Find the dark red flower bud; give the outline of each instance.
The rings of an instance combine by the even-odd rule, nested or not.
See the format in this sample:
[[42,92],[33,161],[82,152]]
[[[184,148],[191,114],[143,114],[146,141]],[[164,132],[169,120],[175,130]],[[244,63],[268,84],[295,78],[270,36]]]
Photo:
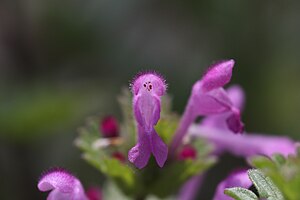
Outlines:
[[197,152],[195,148],[189,145],[185,145],[181,150],[182,151],[180,151],[178,156],[179,160],[183,160],[190,159],[195,160],[197,156]]
[[114,152],[112,155],[112,157],[118,160],[123,163],[124,163],[126,158],[125,157],[122,153],[118,152]]
[[101,190],[97,187],[91,187],[87,190],[86,194],[89,200],[100,200],[102,199],[102,195]]
[[112,116],[108,116],[102,119],[100,126],[100,129],[103,135],[103,137],[117,137],[119,134],[119,128],[117,120],[113,117]]

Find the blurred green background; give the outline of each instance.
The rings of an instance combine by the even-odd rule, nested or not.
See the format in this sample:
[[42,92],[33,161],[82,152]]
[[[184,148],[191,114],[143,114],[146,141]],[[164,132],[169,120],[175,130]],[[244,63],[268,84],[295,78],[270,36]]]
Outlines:
[[[238,83],[245,89],[247,96],[246,109],[243,116],[247,131],[287,135],[295,139],[300,139],[300,89],[300,1],[261,0],[243,1],[238,0],[182,1],[158,0],[123,0],[119,1],[105,0],[1,0],[0,5],[0,189],[1,199],[41,199],[47,196],[37,191],[36,185],[40,172],[52,166],[63,166],[74,172],[82,181],[85,186],[100,184],[103,178],[98,172],[81,160],[79,151],[74,147],[73,142],[78,127],[84,124],[86,117],[95,114],[115,114],[120,120],[120,112],[117,105],[116,98],[123,86],[128,86],[128,81],[139,71],[147,69],[155,69],[165,76],[169,85],[168,91],[174,98],[174,108],[178,113],[182,112],[193,84],[213,61],[223,59],[234,58],[236,62],[232,83]],[[225,158],[226,162],[221,162],[222,171],[228,171],[237,162],[232,158]],[[212,193],[215,186],[210,179],[205,185],[211,186]],[[201,199],[210,199],[211,193]],[[223,177],[215,178],[216,182]]]

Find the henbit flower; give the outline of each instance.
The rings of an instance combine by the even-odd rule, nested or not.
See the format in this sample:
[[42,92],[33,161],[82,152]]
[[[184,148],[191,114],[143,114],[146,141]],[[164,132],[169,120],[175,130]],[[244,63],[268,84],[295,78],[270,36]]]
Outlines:
[[137,144],[129,151],[128,156],[129,161],[133,163],[137,168],[141,168],[145,167],[149,159],[152,152],[159,166],[162,168],[167,158],[168,150],[167,145],[163,142],[156,132],[154,128],[160,118],[161,104],[161,96],[165,95],[166,89],[166,84],[164,79],[159,75],[155,73],[147,73],[137,76],[132,84],[131,87],[133,95],[133,110],[136,121],[137,122],[138,140]]
[[227,188],[235,187],[250,188],[252,184],[251,180],[249,178],[246,170],[241,170],[233,172],[232,172],[227,178],[218,184],[213,200],[231,200],[232,198],[224,194],[224,190]]
[[81,183],[77,178],[67,171],[63,169],[59,168],[54,168],[47,171],[47,172],[43,174],[38,183],[38,189],[43,192],[49,191],[51,190],[47,198],[47,200],[88,200],[88,199],[85,194],[84,189]]
[[119,128],[117,120],[113,117],[111,116],[107,116],[102,119],[100,126],[101,133],[103,134],[103,137],[117,137],[119,134]]
[[[259,134],[252,133],[240,135],[232,135],[228,130],[224,121],[228,116],[227,114],[218,114],[220,115],[209,116],[205,118],[199,125],[192,125],[189,130],[189,134],[192,136],[201,137],[206,139],[214,145],[215,149],[215,154],[220,154],[227,151],[237,156],[247,157],[255,155],[261,155],[270,156],[275,153],[279,153],[285,156],[296,153],[295,142],[287,137],[279,136],[270,136]],[[237,86],[233,86],[227,90],[228,95],[229,97],[236,107],[242,110],[244,103],[244,93],[242,89]]]
[[[195,124],[190,127],[188,131],[189,136],[194,137],[200,137],[206,139],[214,145],[214,154],[219,155],[225,152],[231,153],[237,156],[246,157],[257,155],[263,155],[270,156],[275,153],[280,153],[285,156],[296,153],[296,148],[294,142],[290,139],[286,137],[278,137],[255,134],[232,135],[227,126],[226,121],[229,115],[228,113],[220,113],[222,114],[208,116],[203,119],[200,124],[197,125]],[[245,98],[244,92],[240,86],[235,85],[228,88],[227,91],[228,96],[232,102],[234,106],[242,111],[244,106]],[[196,191],[201,187],[197,180],[198,179],[202,181],[203,179],[202,175],[201,175],[186,183],[187,186],[184,186],[179,199],[182,199],[182,195],[185,200],[190,200],[195,198]],[[186,187],[188,192],[189,193],[185,192]]]
[[[236,85],[234,85],[226,89],[227,94],[235,108],[240,110],[240,113],[244,108],[245,98],[245,94],[243,90],[240,86]],[[221,113],[219,114],[207,116],[201,121],[201,125],[224,129],[224,130],[228,129],[227,123],[226,121],[230,115],[230,113]]]
[[228,128],[235,133],[239,133],[243,132],[243,128],[244,126],[240,119],[240,114],[239,110],[235,107],[225,91],[222,87],[230,81],[232,75],[232,71],[234,64],[234,60],[226,60],[213,65],[206,73],[201,80],[197,81],[194,85],[189,99],[183,115],[180,122],[178,129],[176,131],[171,147],[171,152],[175,152],[177,148],[181,143],[183,138],[187,132],[187,131],[190,126],[198,116],[204,116],[225,113],[229,114],[226,120]]

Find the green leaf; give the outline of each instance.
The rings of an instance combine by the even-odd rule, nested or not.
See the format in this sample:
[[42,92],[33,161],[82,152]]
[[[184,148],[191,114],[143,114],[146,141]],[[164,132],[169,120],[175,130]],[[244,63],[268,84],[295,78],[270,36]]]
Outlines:
[[135,185],[134,187],[135,181],[135,175],[130,167],[120,161],[113,158],[109,158],[106,156],[99,153],[96,153],[90,152],[85,154],[84,155],[84,159],[86,160],[92,165],[99,170],[114,182],[125,194],[130,195],[134,193]]
[[235,187],[231,188],[225,189],[224,193],[229,196],[235,199],[236,200],[258,200],[258,197],[251,191],[247,189],[239,187]]
[[194,176],[202,174],[203,172],[214,164],[216,160],[212,157],[208,158],[199,160],[194,160],[188,159],[184,161],[179,161],[171,163],[168,165],[164,166],[164,168],[160,169],[160,171],[159,176],[155,178],[155,182],[154,180],[149,187],[149,192],[156,195],[161,198],[165,198],[169,195],[177,191],[182,185],[184,183],[189,179]]
[[280,154],[273,154],[272,157],[273,162],[279,167],[284,165],[286,162],[286,160],[284,156]]
[[126,140],[128,148],[126,149],[128,149],[134,145],[135,144],[136,136],[136,129],[135,122],[132,110],[132,97],[131,93],[128,88],[123,88],[120,95],[119,95],[117,99],[122,112],[123,120],[121,124],[121,136]]
[[300,194],[299,185],[300,187],[300,159],[299,155],[291,155],[284,157],[276,154],[272,156],[272,159],[266,157],[260,156],[256,156],[250,159],[250,163],[255,167],[263,171],[266,175],[272,179],[272,180],[281,191],[286,199],[293,200],[299,200]]
[[158,123],[155,127],[156,132],[157,132],[162,139],[166,144],[170,144],[171,140],[172,142],[173,134],[174,134],[176,129],[177,129],[178,122],[179,120],[177,116],[173,115],[171,116],[166,116],[161,118]]
[[267,157],[263,156],[258,156],[254,157],[250,159],[250,163],[255,167],[261,169],[266,168],[270,168],[275,169],[275,167],[276,167],[271,159]]
[[250,179],[251,180],[258,191],[259,194],[261,198],[266,198],[269,200],[282,200],[284,199],[282,194],[279,189],[278,189],[270,178],[265,176],[260,170],[255,169],[251,169],[249,170],[248,171],[248,175]]
[[110,181],[109,181],[104,184],[105,185],[101,188],[102,190],[102,199],[109,200],[117,200],[119,199],[124,200],[128,200],[133,199],[126,196],[121,192],[119,187],[117,185]]

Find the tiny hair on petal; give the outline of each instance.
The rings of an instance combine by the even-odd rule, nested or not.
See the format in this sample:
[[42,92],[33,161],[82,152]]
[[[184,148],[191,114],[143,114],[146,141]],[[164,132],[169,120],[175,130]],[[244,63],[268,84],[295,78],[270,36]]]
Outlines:
[[44,171],[43,171],[39,178],[39,181],[46,176],[50,174],[55,172],[59,172],[67,174],[71,176],[74,176],[70,171],[62,167],[52,167],[48,169]]
[[212,62],[210,65],[205,71],[203,75],[203,77],[213,68],[220,64],[224,62],[233,61],[235,63],[234,59],[223,59],[221,60],[217,60]]
[[236,62],[232,59],[228,60],[225,60],[216,62],[209,67],[202,77],[201,82],[202,80],[203,87],[202,85],[203,90],[208,91],[220,87],[222,87],[227,84],[230,80],[232,76],[232,71],[235,63]]
[[139,78],[144,75],[151,74],[157,77],[161,80],[164,85],[165,90],[167,90],[168,86],[168,83],[167,85],[166,80],[164,76],[158,72],[154,70],[144,70],[139,72],[132,78],[132,79],[129,83],[129,87],[130,91],[134,92],[133,91],[133,86],[135,82]]

